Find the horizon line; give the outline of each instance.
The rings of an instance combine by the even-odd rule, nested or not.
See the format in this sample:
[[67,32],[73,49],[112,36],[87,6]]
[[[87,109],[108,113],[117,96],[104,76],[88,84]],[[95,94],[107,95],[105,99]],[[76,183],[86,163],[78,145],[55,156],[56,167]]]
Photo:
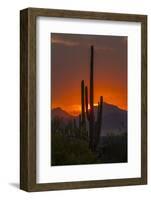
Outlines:
[[[80,111],[78,110],[74,110],[70,111],[72,112],[68,111],[60,106],[55,106],[57,107],[52,108],[52,106],[50,106],[51,110],[53,110],[59,108],[65,112],[73,116],[78,116],[79,115],[80,112],[81,114],[81,109]],[[121,110],[124,111],[128,112],[128,109],[126,109],[122,108],[117,105],[111,103],[105,102],[102,103],[105,104],[103,103],[116,107]],[[98,107],[98,105],[94,104],[94,107]],[[73,114],[74,112],[77,113],[79,114],[74,114]]]

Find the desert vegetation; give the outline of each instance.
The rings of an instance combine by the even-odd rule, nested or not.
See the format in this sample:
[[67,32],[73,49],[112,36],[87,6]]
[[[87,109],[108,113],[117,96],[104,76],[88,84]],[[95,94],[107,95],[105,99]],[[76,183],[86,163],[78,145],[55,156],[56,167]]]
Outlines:
[[[103,110],[103,96],[100,95],[96,109],[97,109],[97,113],[95,116],[94,109],[94,66],[93,62],[94,52],[94,48],[95,47],[91,46],[90,51],[90,59],[89,78],[89,92],[88,90],[88,86],[86,85],[84,80],[81,80],[81,112],[78,117],[74,117],[66,121],[62,118],[56,117],[52,118],[51,125],[51,166],[64,165],[89,164],[106,163],[127,162],[127,133],[123,133],[119,135],[115,135],[111,133],[105,136],[102,135]],[[87,106],[90,105],[90,108]]]

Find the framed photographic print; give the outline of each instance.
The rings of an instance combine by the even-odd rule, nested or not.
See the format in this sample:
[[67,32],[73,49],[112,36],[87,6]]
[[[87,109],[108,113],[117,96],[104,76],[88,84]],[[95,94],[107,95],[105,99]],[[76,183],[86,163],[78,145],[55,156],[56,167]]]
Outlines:
[[116,186],[134,185],[147,184],[147,15],[125,14],[63,10],[44,9],[36,8],[28,8],[20,11],[20,108],[20,188],[26,191],[37,191],[71,189]]

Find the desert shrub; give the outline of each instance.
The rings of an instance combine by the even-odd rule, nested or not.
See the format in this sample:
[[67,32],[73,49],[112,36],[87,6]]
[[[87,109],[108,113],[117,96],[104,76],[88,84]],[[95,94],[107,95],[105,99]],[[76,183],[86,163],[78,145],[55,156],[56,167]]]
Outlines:
[[127,162],[127,133],[124,133],[120,135],[113,135],[107,136],[102,138],[102,146],[100,148],[100,158],[103,164],[104,163],[114,163]]
[[51,144],[52,144],[51,155],[51,164],[52,166],[61,165],[71,165],[82,164],[86,164],[97,163],[97,159],[95,154],[92,153],[88,146],[88,142],[84,140],[78,138],[74,138],[66,137],[65,135],[61,134],[53,134]]

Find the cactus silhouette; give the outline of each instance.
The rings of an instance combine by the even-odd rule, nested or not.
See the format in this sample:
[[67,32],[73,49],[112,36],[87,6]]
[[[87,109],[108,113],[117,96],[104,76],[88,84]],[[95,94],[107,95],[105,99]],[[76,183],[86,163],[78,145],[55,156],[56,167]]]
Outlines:
[[85,100],[86,112],[87,120],[89,120],[89,116],[88,103],[88,89],[86,85],[85,88]]
[[93,107],[94,101],[94,77],[93,78],[94,73],[93,70],[94,72],[93,57],[93,46],[91,46],[90,62],[90,105],[89,120],[89,130],[90,140],[90,144],[89,144],[91,149],[94,151],[94,143],[95,137],[94,122],[94,105]]
[[95,129],[96,129],[95,135],[96,133],[94,144],[95,151],[99,143],[101,134],[102,122],[102,114],[103,100],[103,96],[100,97],[100,102],[98,102],[97,118]]
[[82,80],[81,83],[81,122],[82,126],[85,125],[85,106],[84,93],[85,86],[84,85],[84,80]]
[[[92,151],[96,151],[100,140],[101,131],[102,123],[102,112],[103,100],[103,96],[100,97],[100,101],[98,103],[97,118],[95,121],[94,110],[94,60],[94,50],[93,46],[91,46],[90,51],[90,79],[89,92],[90,94],[88,98],[88,87],[84,85],[84,80],[81,81],[81,114],[80,116],[81,124],[85,124],[85,110],[86,112],[86,116],[88,121],[89,131],[89,135],[88,133],[89,139],[89,146]],[[88,100],[90,103],[90,109],[88,109]],[[85,98],[85,102],[84,104],[84,100]]]

